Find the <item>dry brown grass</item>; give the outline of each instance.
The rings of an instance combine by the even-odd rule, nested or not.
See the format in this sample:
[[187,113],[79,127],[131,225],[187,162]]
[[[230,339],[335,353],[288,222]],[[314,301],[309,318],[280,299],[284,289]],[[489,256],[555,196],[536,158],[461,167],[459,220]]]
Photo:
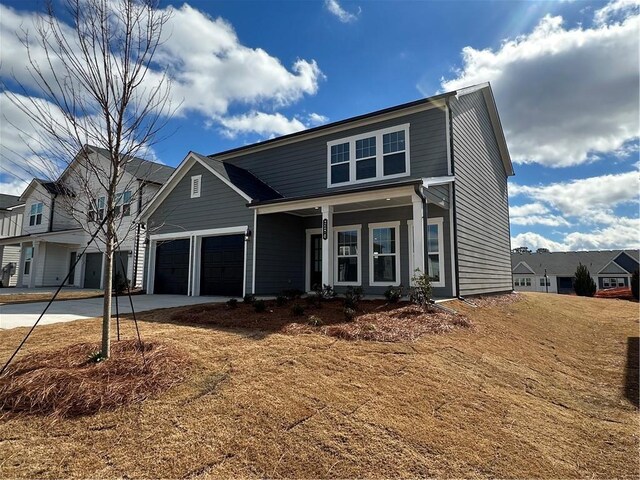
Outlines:
[[[53,292],[17,293],[11,293],[12,288],[0,289],[0,304],[43,302],[51,300],[53,296]],[[103,296],[103,291],[99,290],[81,289],[62,289],[59,293],[56,299],[61,300],[96,298]]]
[[[630,302],[539,294],[522,294],[522,302],[476,308],[457,302],[451,306],[473,321],[475,329],[456,329],[444,335],[427,335],[412,343],[350,342],[321,335],[286,335],[258,329],[236,329],[205,325],[178,325],[170,318],[180,309],[142,313],[142,338],[171,344],[188,353],[194,365],[186,382],[142,403],[90,416],[55,421],[30,415],[0,421],[0,477],[102,477],[235,477],[484,477],[638,478],[638,410],[631,400],[637,385],[637,354],[627,354],[630,337],[638,337],[638,306]],[[25,354],[82,342],[95,342],[99,335],[99,319],[39,327],[27,345]],[[25,328],[0,332],[0,358],[6,358],[25,333]],[[122,330],[132,339],[134,330],[129,323]]]
[[71,417],[94,414],[100,411],[114,409],[133,403],[141,402],[149,397],[160,393],[180,382],[187,373],[188,359],[179,353],[175,347],[155,342],[145,342],[141,344],[134,339],[114,343],[112,349],[112,360],[97,363],[89,358],[99,350],[99,345],[90,343],[73,344],[62,348],[29,354],[10,365],[0,378],[0,414],[18,414],[22,413],[50,415],[56,417]]
[[[241,303],[234,310],[223,304],[199,305],[179,310],[169,318],[178,323],[205,325],[291,334],[321,334],[346,340],[362,340],[386,342],[400,342],[415,341],[426,334],[437,334],[449,332],[456,328],[469,328],[473,325],[468,318],[459,314],[437,310],[428,314],[412,304],[405,302],[390,304],[382,300],[360,301],[354,319],[347,322],[343,310],[343,300],[333,299],[311,307],[302,300],[293,301],[281,306],[272,301],[265,302],[266,310],[261,313],[255,312],[251,304]],[[291,309],[296,303],[305,307],[305,315],[293,316]],[[312,318],[318,321],[317,325],[312,322]]]

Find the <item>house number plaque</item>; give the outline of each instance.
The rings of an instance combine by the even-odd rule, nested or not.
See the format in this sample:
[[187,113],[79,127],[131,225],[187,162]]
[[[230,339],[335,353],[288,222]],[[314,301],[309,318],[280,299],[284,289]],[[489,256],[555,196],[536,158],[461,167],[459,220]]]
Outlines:
[[322,222],[322,236],[323,240],[327,240],[328,232],[328,221],[327,219],[323,219]]

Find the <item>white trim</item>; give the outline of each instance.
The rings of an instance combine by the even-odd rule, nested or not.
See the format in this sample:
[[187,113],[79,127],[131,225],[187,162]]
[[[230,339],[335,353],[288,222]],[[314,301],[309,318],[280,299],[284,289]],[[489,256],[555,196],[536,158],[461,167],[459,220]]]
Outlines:
[[306,238],[305,269],[305,288],[306,292],[311,292],[310,277],[311,272],[310,267],[310,260],[311,236],[313,235],[322,234],[322,228],[311,228],[306,230]]
[[193,257],[190,257],[190,262],[191,266],[190,270],[192,275],[192,296],[200,296],[200,292],[201,260],[201,254],[202,236],[194,236],[190,237],[193,239]]
[[251,293],[255,295],[256,291],[256,263],[257,241],[257,210],[254,210],[254,226],[252,234],[252,240],[253,244],[252,246],[253,250],[252,265],[252,289]]
[[153,281],[155,271],[155,260],[156,242],[149,239],[149,242],[147,246],[148,250],[147,265],[146,293],[149,294],[155,293],[153,291],[154,286]]
[[190,198],[200,198],[201,196],[202,184],[202,175],[192,175],[191,178],[190,194]]
[[187,292],[187,296],[193,296],[193,260],[195,244],[195,238],[192,234],[189,238],[189,248],[188,271],[188,279]]
[[449,189],[449,224],[450,246],[450,258],[451,276],[452,274],[451,282],[452,296],[455,297],[457,296],[456,277],[455,252],[454,224],[453,205],[454,201],[453,196],[453,189],[451,186]]
[[630,272],[616,262],[615,261],[618,257],[624,253],[629,257],[632,258],[627,254],[623,251],[621,251],[613,258],[601,269],[595,274],[598,275],[602,273],[600,272],[602,272],[608,268],[611,263],[614,263],[617,267],[621,269],[629,275],[632,275],[633,272]]
[[[400,221],[391,221],[393,222],[368,223],[369,249],[369,286],[399,286],[401,283],[401,261],[400,257],[401,253],[400,242]],[[392,254],[382,254],[382,256],[395,256],[396,272],[396,281],[389,283],[390,282],[374,281],[374,264],[373,235],[373,230],[377,228],[395,228],[395,235],[396,251]]]
[[[333,247],[334,255],[333,262],[334,270],[336,273],[334,280],[334,285],[339,286],[362,286],[362,224],[357,225],[335,226],[333,228]],[[338,264],[338,232],[351,231],[353,230],[357,231],[357,282],[341,282],[337,280]],[[324,265],[324,258],[323,260],[323,267]]]
[[242,295],[243,299],[246,294],[246,287],[247,265],[247,247],[248,239],[246,238],[246,234],[245,232],[245,236],[243,239],[244,243],[243,264],[243,276]]
[[512,270],[512,274],[517,275],[524,275],[520,273],[516,273],[515,271],[521,264],[525,266],[530,272],[530,274],[536,275],[536,272],[524,261],[520,261]]
[[415,253],[414,246],[414,232],[413,228],[414,222],[411,218],[407,222],[408,247],[408,251],[409,281],[409,285],[413,286],[412,278],[416,269],[414,265],[414,257]]
[[414,185],[408,185],[399,187],[390,185],[388,189],[379,189],[360,192],[353,192],[340,195],[331,195],[326,197],[322,197],[271,204],[262,206],[258,205],[249,207],[257,210],[259,214],[264,214],[286,212],[293,210],[298,210],[314,208],[321,206],[332,206],[352,203],[365,202],[371,200],[377,200],[400,197],[411,196],[415,191]]
[[447,175],[449,176],[429,177],[423,177],[422,180],[424,188],[428,188],[432,186],[444,185],[455,182],[455,175]]
[[167,233],[150,235],[152,236],[148,237],[152,240],[163,240],[170,239],[187,238],[190,236],[215,236],[231,234],[246,234],[248,227],[246,226],[235,226],[233,227],[228,227],[209,229],[186,231]]
[[[446,287],[445,270],[445,266],[444,262],[445,258],[444,252],[443,225],[444,221],[443,217],[433,217],[427,219],[427,226],[432,225],[438,225],[438,250],[437,254],[439,255],[440,281],[436,282],[431,282],[432,287]],[[434,254],[437,252],[429,252],[428,247],[428,234],[427,236],[427,257],[425,260],[425,265],[428,265],[428,258],[430,254]]]
[[[410,124],[407,123],[398,125],[338,139],[327,142],[327,188],[332,188],[364,183],[368,183],[385,179],[391,179],[405,177],[410,175],[411,166],[410,145]],[[383,135],[403,130],[405,134],[405,172],[391,175],[384,175],[383,170],[384,161],[383,144]],[[372,137],[376,137],[376,174],[374,177],[358,180],[356,178],[356,141]],[[345,143],[349,143],[349,158],[347,162],[343,162],[349,164],[349,181],[338,183],[331,183],[331,147]]]

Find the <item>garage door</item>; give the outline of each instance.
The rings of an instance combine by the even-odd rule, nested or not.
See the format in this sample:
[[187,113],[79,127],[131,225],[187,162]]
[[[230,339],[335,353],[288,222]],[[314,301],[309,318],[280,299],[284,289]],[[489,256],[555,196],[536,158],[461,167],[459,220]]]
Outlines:
[[84,288],[100,289],[101,281],[102,259],[102,253],[89,253],[85,255],[85,267]]
[[157,242],[156,247],[155,272],[154,279],[154,293],[159,294],[181,294],[186,295],[188,291],[189,257],[190,239],[179,239],[162,242]]
[[242,296],[243,290],[244,248],[244,235],[230,235],[224,236],[206,237],[202,239],[201,252],[201,264],[200,295]]

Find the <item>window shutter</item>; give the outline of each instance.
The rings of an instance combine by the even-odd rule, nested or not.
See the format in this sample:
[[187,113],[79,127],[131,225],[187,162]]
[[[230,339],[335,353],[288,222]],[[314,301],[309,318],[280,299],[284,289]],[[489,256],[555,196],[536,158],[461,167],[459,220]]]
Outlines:
[[201,195],[201,175],[191,176],[191,198],[199,198]]

